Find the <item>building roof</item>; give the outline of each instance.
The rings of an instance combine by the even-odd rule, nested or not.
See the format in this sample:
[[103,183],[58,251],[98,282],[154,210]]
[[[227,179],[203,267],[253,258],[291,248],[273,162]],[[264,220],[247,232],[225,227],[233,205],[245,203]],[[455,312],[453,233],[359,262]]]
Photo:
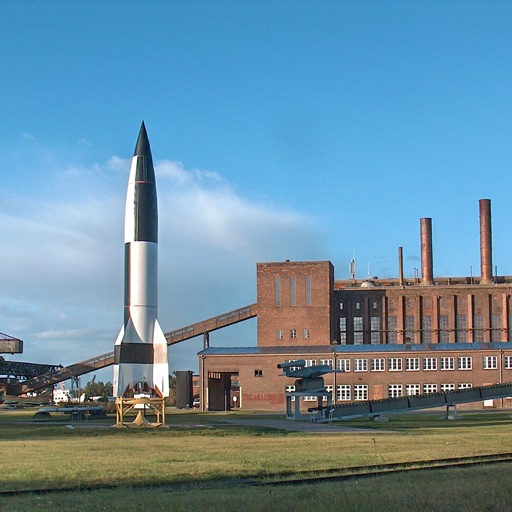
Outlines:
[[237,355],[271,355],[294,354],[300,355],[315,354],[348,354],[381,353],[386,352],[390,353],[401,352],[434,352],[453,351],[502,350],[512,350],[512,342],[488,342],[486,343],[461,343],[439,344],[404,344],[382,345],[334,345],[298,346],[250,347],[210,347],[198,352],[198,356],[203,355],[207,356],[216,355],[222,356]]

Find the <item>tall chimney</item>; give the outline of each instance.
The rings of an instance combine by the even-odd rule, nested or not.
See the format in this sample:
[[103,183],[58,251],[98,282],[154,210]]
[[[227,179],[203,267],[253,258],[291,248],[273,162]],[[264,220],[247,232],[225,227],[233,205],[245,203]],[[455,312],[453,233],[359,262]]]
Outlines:
[[479,199],[480,221],[480,249],[481,271],[481,277],[480,284],[492,284],[492,242],[491,219],[491,208],[489,199]]
[[398,249],[399,270],[399,284],[402,288],[404,286],[403,269],[403,250],[401,246]]
[[433,285],[433,262],[432,239],[432,218],[420,218],[420,225],[421,249],[421,285]]

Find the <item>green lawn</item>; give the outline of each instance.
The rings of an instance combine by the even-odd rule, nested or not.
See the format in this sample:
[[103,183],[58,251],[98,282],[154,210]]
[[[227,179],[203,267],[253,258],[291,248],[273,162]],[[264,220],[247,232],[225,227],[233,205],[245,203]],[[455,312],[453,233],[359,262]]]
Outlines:
[[[386,463],[497,453],[512,452],[512,421],[505,412],[469,413],[460,421],[439,420],[440,413],[390,416],[386,424],[363,420],[346,422],[342,425],[377,429],[378,432],[317,434],[235,426],[224,423],[231,415],[191,412],[168,414],[168,428],[132,430],[112,428],[113,420],[104,420],[71,429],[66,421],[53,424],[29,422],[33,413],[0,411],[0,443],[1,457],[0,490],[57,489],[108,485],[116,488],[58,493],[20,495],[0,498],[0,510],[138,510],[149,506],[153,510],[292,510],[340,510],[512,510],[511,464],[506,463],[476,468],[427,471],[346,482],[292,487],[245,487],[236,484],[236,479],[256,477]],[[140,485],[187,483],[192,489],[171,492],[168,488],[140,488]]]

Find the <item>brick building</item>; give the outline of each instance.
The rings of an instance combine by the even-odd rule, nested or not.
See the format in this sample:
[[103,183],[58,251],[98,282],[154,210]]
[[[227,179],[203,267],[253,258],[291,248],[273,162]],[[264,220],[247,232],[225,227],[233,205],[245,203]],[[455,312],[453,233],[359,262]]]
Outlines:
[[399,277],[395,279],[335,280],[333,267],[330,261],[258,263],[257,268],[257,346],[248,348],[207,348],[199,353],[202,406],[207,410],[225,410],[236,406],[245,409],[276,411],[284,409],[286,390],[293,391],[294,380],[281,376],[276,364],[304,358],[307,365],[326,364],[344,372],[325,375],[325,383],[333,394],[334,403],[425,393],[507,382],[512,382],[512,316],[511,311],[512,277],[493,276],[490,216],[490,200],[480,200],[481,273],[480,277],[448,278],[433,278],[431,219],[420,219],[421,252],[421,275],[410,280],[403,277],[402,250],[398,251]]

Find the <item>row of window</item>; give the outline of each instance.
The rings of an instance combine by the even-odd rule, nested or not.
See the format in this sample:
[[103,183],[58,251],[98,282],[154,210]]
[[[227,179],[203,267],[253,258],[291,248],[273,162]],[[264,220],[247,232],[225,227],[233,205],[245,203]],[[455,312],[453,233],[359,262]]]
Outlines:
[[[339,308],[341,312],[345,310],[352,305],[357,310],[362,309],[362,303],[359,299],[355,301],[339,302]],[[427,297],[422,300],[423,309],[430,309],[431,302]],[[405,302],[406,309],[411,309],[416,306],[411,299],[407,299]],[[370,300],[370,309],[377,310],[379,306],[377,300]],[[391,299],[388,303],[391,311],[395,310],[395,301]],[[465,307],[464,299],[459,299],[458,304],[458,309]],[[448,308],[448,302],[445,298],[440,303],[443,308]],[[492,303],[493,309],[498,308],[498,300],[494,299]],[[481,300],[477,299],[474,306],[478,308],[482,306]],[[467,315],[461,314],[456,315],[462,317]],[[499,314],[493,314],[494,317],[499,317]],[[444,317],[448,315],[440,315]]]
[[[464,299],[459,298],[457,302],[457,308],[466,308],[466,303]],[[431,303],[428,298],[423,298],[422,303],[424,308],[429,309]],[[405,305],[407,309],[414,307],[413,300],[407,298]],[[448,301],[445,297],[439,302],[443,308],[448,308]],[[494,298],[492,302],[492,308],[499,308],[499,299]],[[395,302],[391,299],[389,302],[389,309],[395,309]],[[481,299],[477,299],[474,304],[479,309],[482,305]]]
[[456,388],[455,383],[443,383],[438,386],[438,384],[426,383],[422,385],[418,384],[405,384],[405,386],[401,384],[388,384],[388,398],[395,398],[403,396],[412,396],[422,394],[427,394],[441,392],[446,392],[464,389],[472,388],[472,383],[463,382],[465,383],[458,383],[457,388]]
[[[298,333],[297,329],[293,328],[289,330],[290,339],[297,339],[298,335]],[[277,329],[276,333],[276,337],[279,341],[280,340],[284,339],[284,330],[282,329]],[[304,327],[303,332],[303,339],[309,339],[311,334],[309,329]]]
[[[438,324],[433,329],[432,317],[427,315],[421,317],[421,329],[415,329],[415,315],[405,315],[403,330],[398,327],[398,318],[394,316],[387,316],[387,331],[381,331],[381,319],[377,316],[371,316],[369,326],[367,324],[365,329],[370,331],[370,344],[381,344],[381,336],[387,336],[387,343],[392,344],[397,343],[399,334],[403,334],[405,342],[413,342],[418,331],[420,343],[432,343],[434,333],[438,333],[438,340],[441,344],[450,342],[450,332],[455,331],[455,342],[463,343],[468,341],[468,332],[473,332],[473,342],[483,342],[485,331],[490,330],[490,341],[499,342],[503,339],[502,334],[503,328],[501,322],[501,314],[492,314],[490,328],[484,328],[484,316],[480,314],[473,315],[473,324],[470,330],[467,325],[467,316],[463,314],[457,314],[454,328],[450,327],[448,315],[439,315]],[[339,339],[341,344],[363,344],[364,320],[362,316],[339,317]],[[512,329],[509,329],[508,340],[512,342]],[[512,325],[512,315],[509,315],[509,324]]]
[[[491,324],[489,329],[484,328],[484,316],[481,314],[473,314],[473,326],[468,330],[466,314],[457,314],[455,317],[455,324],[454,329],[450,329],[449,320],[449,315],[439,315],[439,325],[435,327],[438,331],[440,343],[448,343],[450,340],[450,331],[455,330],[455,341],[458,343],[464,343],[468,341],[468,331],[473,332],[473,342],[484,342],[484,332],[490,329],[490,341],[497,342],[502,341],[502,335],[501,314],[495,314],[491,315]],[[432,343],[432,336],[434,332],[432,328],[432,316],[421,316],[420,343]],[[405,340],[415,340],[415,316],[407,314],[404,318],[404,332]],[[388,316],[387,323],[388,335],[388,343],[392,344],[397,342],[398,329],[396,316]],[[509,341],[512,341],[512,328],[509,331]],[[509,318],[509,325],[512,321],[512,315]],[[340,332],[342,332],[341,325]]]
[[[369,370],[373,372],[384,371],[418,371],[422,370],[426,371],[447,370],[473,370],[473,356],[459,356],[456,358],[452,356],[442,356],[438,357],[398,357],[382,358],[372,358],[336,359],[336,370],[347,372],[351,372],[351,361],[352,363],[354,372],[364,372]],[[482,369],[487,370],[493,370],[498,369],[498,356],[482,356]],[[512,369],[512,356],[504,356],[504,369]],[[327,365],[333,368],[334,364],[334,359],[320,359],[318,365]],[[305,359],[306,367],[317,365],[317,360],[313,359]],[[293,362],[292,359],[286,362]]]
[[[356,310],[361,310],[361,306],[362,306],[361,302],[357,301],[353,303]],[[374,300],[371,304],[371,308],[374,310],[377,310],[378,308],[378,302]],[[339,304],[339,308],[340,310],[344,310],[345,308],[345,304],[344,302],[340,302]]]
[[[472,383],[464,382],[460,382],[456,387],[455,383],[444,383],[439,385],[434,383],[416,384],[392,384],[388,385],[388,398],[394,398],[405,396],[412,396],[422,394],[453,391],[456,389],[465,389],[472,388]],[[368,384],[357,384],[353,385],[347,384],[336,385],[336,401],[368,401]],[[303,401],[317,401],[317,396],[307,396],[303,397]],[[286,392],[291,392],[295,391],[295,386],[290,385],[285,387]],[[333,393],[334,389],[333,385],[326,385],[326,392]],[[292,396],[292,401],[295,399]]]
[[[352,316],[353,326],[353,345],[362,345],[364,342],[364,331],[363,316]],[[381,319],[377,316],[372,316],[370,319],[370,340],[371,344],[381,344]],[[339,323],[340,344],[347,344],[347,317],[340,317]]]
[[[290,276],[289,281],[289,290],[290,306],[297,306],[297,278],[294,276]],[[276,307],[280,307],[282,304],[281,294],[282,280],[280,276],[276,276],[274,279],[274,303]],[[307,307],[311,305],[311,276],[306,276],[304,284],[304,303]]]
[[[348,304],[352,303],[357,310],[361,309],[361,301],[349,302],[347,300],[347,305],[344,301],[339,303],[339,309],[344,310]],[[429,309],[431,305],[431,301],[427,298],[423,298],[422,305],[424,309]],[[407,299],[405,302],[406,309],[411,309],[414,305],[412,299]],[[388,303],[389,305],[389,309],[391,310],[395,309],[395,301],[391,298]],[[464,299],[459,299],[458,304],[458,308],[463,308],[466,306]],[[371,306],[374,310],[378,309],[378,303],[375,299],[371,302]],[[448,307],[448,303],[447,299],[443,299],[440,303],[442,307],[446,308]],[[494,308],[498,308],[498,300],[494,298],[492,306]],[[474,305],[478,308],[481,307],[481,300],[477,299]]]

